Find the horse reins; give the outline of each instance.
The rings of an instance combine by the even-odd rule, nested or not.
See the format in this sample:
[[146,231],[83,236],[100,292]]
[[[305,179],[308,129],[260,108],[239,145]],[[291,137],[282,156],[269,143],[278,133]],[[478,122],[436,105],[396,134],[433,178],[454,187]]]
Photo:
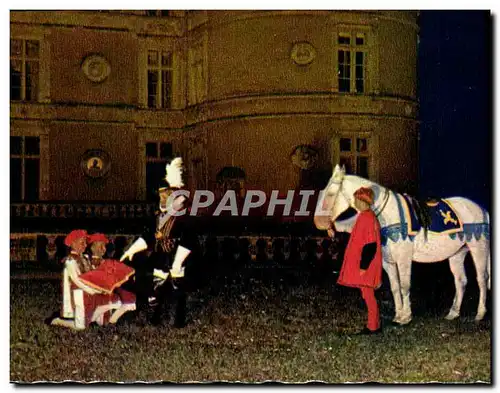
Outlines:
[[377,218],[382,212],[385,208],[388,202],[390,195],[390,194],[387,188],[385,188],[384,202],[383,203],[380,209],[376,215]]

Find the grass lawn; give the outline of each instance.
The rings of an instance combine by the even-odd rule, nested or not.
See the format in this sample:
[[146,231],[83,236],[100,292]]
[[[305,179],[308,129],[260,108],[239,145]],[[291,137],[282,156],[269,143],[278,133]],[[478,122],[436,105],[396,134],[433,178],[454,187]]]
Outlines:
[[358,382],[484,382],[491,383],[491,351],[490,320],[473,323],[475,301],[460,320],[450,322],[442,318],[447,312],[446,306],[437,306],[432,313],[419,305],[428,304],[414,297],[414,320],[409,326],[397,328],[389,325],[392,314],[392,301],[382,301],[384,332],[377,336],[358,336],[354,334],[364,326],[366,313],[358,291],[337,287],[330,284],[286,287],[280,279],[268,280],[255,274],[248,275],[210,292],[206,290],[191,294],[189,300],[189,326],[180,330],[153,326],[139,327],[124,320],[121,324],[79,332],[44,325],[43,320],[60,306],[60,283],[56,281],[11,280],[10,379],[19,382],[48,381],[170,381],[174,382],[233,381],[251,382],[278,381],[292,382],[323,381],[329,383]]

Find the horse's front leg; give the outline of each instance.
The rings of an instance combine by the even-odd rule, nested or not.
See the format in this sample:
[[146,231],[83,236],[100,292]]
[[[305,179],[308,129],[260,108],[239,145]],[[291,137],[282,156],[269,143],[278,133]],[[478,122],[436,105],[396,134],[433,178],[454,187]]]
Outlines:
[[402,315],[402,311],[403,307],[400,286],[399,276],[398,272],[398,268],[395,262],[385,256],[383,266],[388,276],[393,297],[395,308],[395,315],[393,319],[393,323],[400,323]]

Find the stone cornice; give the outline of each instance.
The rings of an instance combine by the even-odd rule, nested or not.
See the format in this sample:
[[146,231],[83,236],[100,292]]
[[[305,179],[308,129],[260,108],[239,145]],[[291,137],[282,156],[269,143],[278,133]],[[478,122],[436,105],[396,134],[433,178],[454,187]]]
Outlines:
[[208,102],[183,109],[168,111],[140,109],[133,107],[119,107],[84,105],[32,104],[12,103],[10,116],[13,121],[57,121],[80,122],[119,123],[134,123],[139,128],[156,128],[179,129],[186,127],[191,127],[196,124],[234,118],[249,117],[273,117],[297,115],[330,116],[355,116],[398,117],[416,121],[418,114],[418,104],[414,99],[399,97],[365,96],[353,96],[334,93],[319,93],[315,94],[286,94],[231,97],[223,100]]
[[52,27],[72,28],[77,27],[88,29],[120,31],[131,32],[140,35],[165,36],[170,36],[179,37],[183,35],[185,28],[185,23],[184,18],[172,17],[155,17],[126,14],[120,15],[118,18],[115,14],[99,13],[93,13],[78,11],[12,11],[10,14],[10,22],[15,25],[17,24],[38,25]]
[[243,117],[281,116],[302,114],[307,115],[355,115],[385,117],[400,117],[415,120],[418,114],[418,103],[414,100],[407,98],[399,98],[372,96],[351,96],[332,93],[318,94],[296,95],[298,94],[236,97],[223,100],[210,102],[191,107],[185,110],[186,126],[192,126],[197,123],[215,121],[225,119]]
[[185,122],[183,112],[178,110],[172,111],[155,111],[130,107],[125,108],[119,107],[84,105],[31,104],[11,103],[10,116],[11,120],[16,121],[34,120],[80,122],[117,123],[134,123],[139,127],[168,128],[182,128]]

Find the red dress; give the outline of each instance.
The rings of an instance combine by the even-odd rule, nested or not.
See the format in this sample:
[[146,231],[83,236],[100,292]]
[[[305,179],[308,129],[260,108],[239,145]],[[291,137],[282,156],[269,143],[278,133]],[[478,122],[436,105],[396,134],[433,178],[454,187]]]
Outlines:
[[[372,210],[368,209],[360,213],[355,224],[346,249],[343,263],[337,283],[346,286],[360,288],[366,287],[371,288],[377,288],[381,285],[382,275],[382,261],[380,231],[380,225],[375,215]],[[363,247],[367,244],[376,242],[377,248],[374,257],[365,273],[361,274],[360,264]]]

